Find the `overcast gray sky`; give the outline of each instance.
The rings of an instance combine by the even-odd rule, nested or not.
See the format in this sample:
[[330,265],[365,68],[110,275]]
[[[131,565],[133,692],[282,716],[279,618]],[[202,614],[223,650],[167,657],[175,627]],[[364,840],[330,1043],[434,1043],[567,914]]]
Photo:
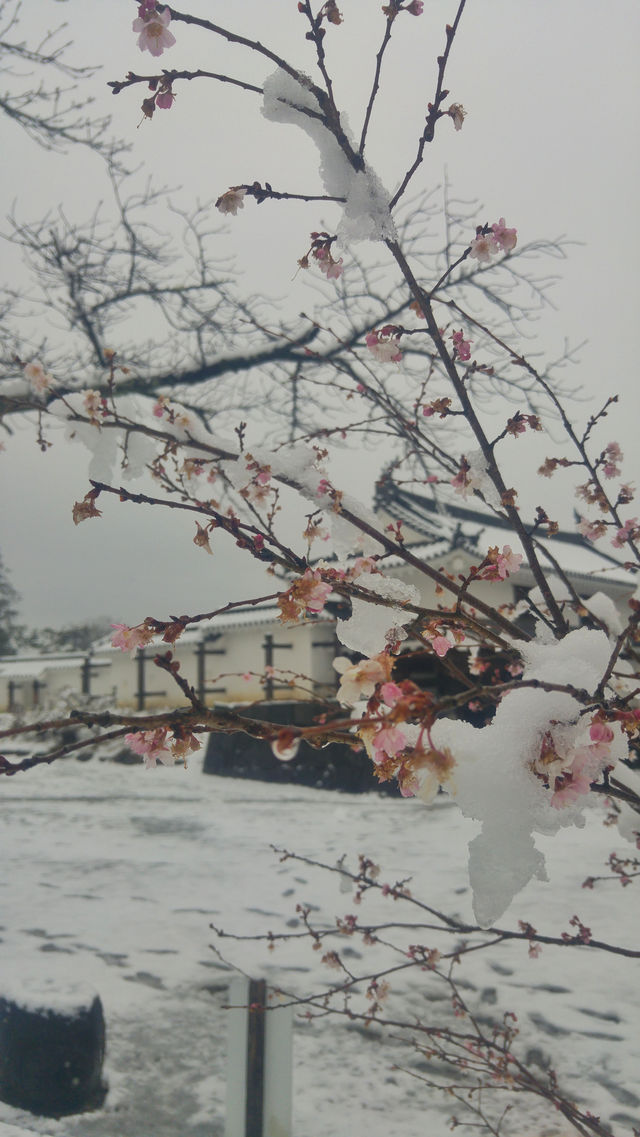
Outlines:
[[[587,341],[574,376],[586,397],[625,393],[624,407],[610,417],[603,443],[617,437],[627,454],[626,476],[635,479],[638,400],[635,372],[638,294],[638,66],[640,10],[635,0],[469,0],[446,77],[452,100],[462,102],[469,113],[461,133],[441,128],[416,181],[416,189],[441,183],[445,166],[455,194],[484,203],[479,222],[504,216],[525,241],[565,235],[577,241],[566,261],[550,266],[563,277],[553,296],[558,310],[545,312],[537,326],[535,347],[548,361],[562,353],[563,344]],[[87,491],[85,452],[64,445],[41,455],[30,424],[13,424],[15,433],[0,456],[0,549],[23,600],[23,617],[31,625],[60,624],[105,613],[122,622],[215,606],[250,594],[259,586],[252,566],[227,545],[210,558],[192,545],[192,522],[107,503],[102,521],[73,527],[70,505]],[[182,204],[214,199],[230,185],[258,179],[292,191],[320,191],[315,147],[291,127],[269,125],[260,117],[258,96],[203,81],[180,85],[175,106],[138,129],[140,88],[112,97],[105,84],[130,70],[153,71],[151,56],[139,54],[130,25],[137,12],[130,0],[30,0],[23,25],[32,42],[66,18],[75,61],[100,65],[101,71],[85,85],[101,113],[114,112],[114,131],[130,140],[143,177],[159,184],[183,185]],[[456,0],[426,0],[423,17],[398,20],[383,78],[383,93],[372,129],[369,160],[391,189],[411,161],[433,85],[445,24],[455,16]],[[282,298],[283,311],[309,310],[313,297],[301,273],[293,282],[296,260],[308,245],[308,231],[338,220],[331,207],[269,203],[257,209],[249,202],[220,243],[222,252],[232,250],[249,291],[262,290]],[[43,152],[2,115],[0,133],[3,161],[0,212],[4,217],[15,201],[18,215],[31,221],[62,202],[68,217],[83,220],[107,193],[101,162],[80,150],[62,156]],[[327,44],[338,100],[358,126],[382,28],[379,0],[341,0],[344,24],[328,31]],[[261,40],[310,73],[314,62],[294,0],[191,0],[181,7]],[[261,84],[270,65],[193,28],[175,24],[177,44],[157,65],[221,70]],[[14,254],[3,248],[3,275],[12,285],[24,280]]]

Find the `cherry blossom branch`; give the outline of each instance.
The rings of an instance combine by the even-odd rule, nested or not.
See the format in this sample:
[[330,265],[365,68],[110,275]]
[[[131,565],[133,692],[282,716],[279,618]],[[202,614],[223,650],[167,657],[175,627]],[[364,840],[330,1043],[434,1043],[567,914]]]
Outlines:
[[[243,356],[224,357],[209,364],[186,370],[180,377],[180,382],[188,390],[193,390],[203,384],[226,375],[240,374],[273,363],[299,360],[298,349],[303,351],[317,336],[317,329],[312,327],[286,343],[281,343],[257,352],[249,352]],[[78,387],[60,385],[44,392],[40,397],[25,394],[16,396],[0,394],[0,414],[22,413],[29,410],[41,412],[57,399],[75,393]],[[171,385],[171,376],[164,373],[145,377],[144,381],[139,378],[119,379],[114,393],[118,395],[134,394],[153,395],[159,390]],[[158,298],[162,295],[171,295],[173,290],[167,287],[150,291],[126,291],[120,296],[96,304],[91,315],[96,314],[107,304],[117,304],[119,300],[129,299],[137,295]],[[110,393],[109,381],[105,380],[94,384],[96,391]],[[175,295],[184,295],[181,287],[175,291]],[[78,422],[84,420],[75,411]]]
[[426,319],[429,332],[463,409],[465,416],[480,446],[487,465],[487,471],[499,494],[505,512],[521,542],[535,580],[542,593],[554,621],[557,634],[565,634],[568,629],[566,620],[555,599],[538,559],[534,543],[528,533],[512,500],[512,491],[508,490],[498,466],[491,446],[476,414],[465,386],[445,345],[433,312],[431,300],[417,282],[409,265],[397,242],[387,239],[385,243],[391,252]]
[[343,197],[326,194],[308,194],[274,190],[268,181],[262,186],[257,180],[252,183],[235,186],[234,191],[243,190],[247,196],[254,197],[258,205],[267,200],[296,200],[310,202],[327,201],[343,203],[347,200]]
[[604,693],[606,686],[611,678],[616,664],[627,641],[636,631],[640,622],[640,608],[633,611],[628,621],[627,625],[618,636],[605,671],[596,693],[600,697],[604,697]]
[[178,79],[189,80],[201,78],[207,78],[234,85],[246,90],[262,95],[263,88],[236,78],[199,69],[194,71],[188,70],[171,70],[163,69],[160,74],[152,75],[139,75],[130,71],[124,80],[116,81],[109,81],[107,84],[111,89],[114,96],[130,86],[142,83],[149,85],[164,82],[172,85]]
[[256,543],[255,537],[264,537],[258,528],[235,517],[230,518],[204,503],[193,505],[186,502],[155,498],[143,493],[134,493],[122,487],[118,488],[90,479],[95,494],[106,493],[118,496],[120,500],[137,504],[154,505],[196,513],[211,518],[217,526],[230,534],[258,560],[279,564],[283,567],[303,572],[306,566],[304,560],[278,542],[279,554],[267,548],[260,542]]
[[[503,339],[484,324],[462,309],[454,300],[442,301],[452,309],[458,311],[468,322],[477,327],[510,356],[513,363],[522,368],[535,380],[550,401],[561,420],[564,431],[580,456],[580,462],[576,463],[562,459],[554,464],[569,465],[578,464],[585,468],[593,485],[597,499],[608,511],[618,527],[622,530],[623,524],[616,504],[611,501],[599,476],[597,467],[591,460],[586,448],[586,443],[593,427],[600,417],[606,414],[606,409],[611,402],[617,401],[617,396],[610,397],[605,406],[597,415],[591,417],[582,437],[577,434],[562,402],[547,379],[521,354],[517,353],[506,344]],[[627,542],[640,564],[640,551],[629,537]],[[604,554],[614,563],[619,563],[608,554]]]
[[[267,942],[271,949],[280,941],[310,939],[314,949],[319,949],[328,936],[344,938],[362,934],[364,945],[386,947],[403,957],[398,963],[355,972],[338,950],[325,951],[321,961],[342,975],[323,990],[304,996],[281,989],[278,1005],[306,1009],[307,1017],[323,1017],[330,1014],[386,1028],[410,1032],[416,1048],[428,1061],[438,1058],[460,1074],[461,1082],[441,1084],[427,1077],[426,1082],[462,1102],[482,1090],[514,1089],[541,1097],[559,1110],[580,1134],[610,1135],[593,1114],[583,1112],[560,1091],[555,1073],[548,1070],[542,1082],[518,1056],[513,1047],[517,1037],[516,1016],[509,1011],[498,1021],[488,1024],[474,1013],[459,983],[454,980],[451,968],[471,952],[496,946],[502,939],[496,936],[480,945],[470,945],[464,940],[443,956],[437,949],[414,944],[409,949],[380,938],[377,931],[389,929],[400,931],[442,930],[457,935],[468,930],[463,925],[441,928],[420,924],[367,924],[350,915],[338,920],[335,928],[316,928],[311,919],[311,907],[298,905],[296,910],[305,928],[301,932],[272,933],[257,936],[235,935],[212,925],[218,938]],[[406,1020],[383,1009],[390,992],[388,978],[406,973],[412,967],[426,973],[427,979],[447,987],[451,1010],[465,1024],[455,1028],[446,1021],[424,1022],[418,1015]],[[321,866],[307,858],[293,854],[293,859],[351,877],[362,895],[363,878],[395,900],[411,900],[403,883],[395,886],[380,885],[375,878],[367,877],[365,868],[356,876],[339,867]],[[590,932],[575,917],[570,923],[580,925],[579,936],[553,937],[554,946],[588,946]],[[528,941],[531,954],[535,930],[526,924],[517,937]],[[360,1010],[353,1001],[365,988],[366,1009]],[[493,1128],[481,1110],[475,1111],[490,1132],[499,1132],[499,1128]],[[360,864],[376,869],[365,857]],[[217,957],[225,959],[217,947],[212,945]],[[458,1096],[455,1089],[465,1090],[465,1099]],[[489,937],[492,930],[474,929]],[[470,1088],[468,1078],[479,1079]],[[483,1076],[490,1078],[485,1086]]]
[[[404,881],[393,884],[381,883],[378,878],[379,868],[365,857],[361,857],[361,870],[355,874],[341,864],[331,865],[318,860],[271,844],[274,853],[283,861],[292,860],[350,880],[356,888],[356,895],[360,897],[367,891],[377,891],[394,900],[428,913],[439,921],[438,925],[406,923],[394,921],[379,924],[356,924],[354,930],[358,932],[399,929],[436,930],[458,935],[479,935],[491,938],[490,942],[480,945],[481,948],[491,947],[499,941],[520,940],[564,948],[571,947],[583,947],[632,958],[640,958],[640,950],[624,947],[601,940],[581,938],[579,933],[575,936],[556,936],[540,933],[528,925],[517,931],[496,926],[482,927],[477,924],[470,924],[449,916],[414,896],[406,887]],[[233,939],[270,939],[272,934],[253,936],[224,934]],[[345,935],[345,928],[340,926],[317,933],[324,935]],[[286,939],[291,933],[279,933],[278,938]],[[465,949],[460,947],[457,954],[464,954]]]
[[325,31],[321,25],[327,9],[331,6],[334,11],[333,22],[340,23],[341,17],[337,9],[336,0],[331,0],[324,4],[315,18],[312,13],[310,0],[302,0],[302,4],[298,5],[299,9],[306,17],[311,28],[306,38],[311,39],[316,49],[317,64],[324,81],[331,108],[334,116],[338,114],[334,99],[332,82],[325,63],[324,39]]
[[[110,120],[108,116],[91,117],[88,107],[96,101],[79,90],[78,84],[93,77],[99,66],[78,66],[68,62],[68,53],[73,44],[60,38],[67,30],[66,23],[44,32],[34,46],[30,46],[25,38],[12,38],[19,28],[22,5],[18,2],[9,4],[3,0],[0,4],[0,18],[5,17],[0,32],[0,54],[3,74],[10,80],[0,95],[0,111],[46,151],[64,152],[72,145],[86,146],[120,169],[124,171],[124,155],[129,148],[123,141],[109,137]],[[71,81],[66,87],[61,84],[60,75]],[[37,68],[41,68],[40,78],[36,80]],[[53,83],[48,81],[51,74],[55,77]]]
[[605,779],[602,785],[593,782],[590,787],[591,791],[605,796],[617,799],[629,805],[640,814],[640,794],[610,775],[608,775]]
[[[0,773],[9,776],[28,770],[38,765],[49,764],[69,754],[133,732],[172,731],[179,737],[204,733],[227,733],[239,732],[270,743],[279,736],[282,729],[276,725],[246,718],[231,709],[207,708],[198,702],[197,706],[152,714],[122,714],[104,711],[74,710],[69,717],[27,727],[10,729],[0,732],[0,738],[34,732],[39,734],[67,729],[77,725],[106,727],[113,726],[121,728],[109,733],[94,736],[78,742],[65,744],[51,751],[36,754],[15,763],[0,754]],[[328,742],[353,745],[355,740],[349,732],[324,725],[301,728],[297,731],[311,745],[321,746]]]
[[[372,537],[382,545],[388,553],[400,558],[423,575],[427,576],[444,589],[458,596],[461,590],[460,586],[424,561],[413,555],[406,547],[391,540],[384,534],[357,516],[342,504],[339,510],[342,516],[361,531]],[[531,638],[529,634],[507,619],[496,610],[476,596],[468,596],[467,600],[476,609],[488,618],[490,622],[514,638],[525,641]]]
[[[126,726],[123,728],[74,743],[67,743],[48,752],[36,754],[16,762],[12,762],[0,753],[0,774],[10,776],[41,765],[49,765],[58,759],[88,747],[94,747],[101,743],[124,737],[130,728]],[[55,728],[61,728],[74,724],[74,720],[70,719],[59,722]],[[11,735],[11,731],[2,733]]]
[[281,593],[277,592],[265,596],[257,597],[234,602],[230,602],[209,612],[192,615],[171,616],[169,620],[160,620],[154,617],[147,617],[145,622],[154,629],[156,634],[169,631],[171,638],[165,642],[175,642],[175,631],[176,625],[181,625],[185,628],[192,624],[211,620],[217,616],[225,614],[238,608],[256,607],[261,604],[275,601]]
[[[271,536],[279,551],[278,555],[265,548],[263,544],[256,546],[256,538],[262,539],[263,535],[257,528],[240,522],[236,517],[230,518],[202,503],[191,505],[187,503],[154,498],[144,494],[135,494],[121,487],[117,489],[93,480],[92,503],[100,492],[106,492],[119,495],[120,499],[141,504],[166,505],[170,508],[182,509],[211,517],[217,525],[238,538],[243,528],[247,533],[250,551],[260,560],[270,560],[296,571],[304,571],[305,562]],[[359,529],[376,539],[391,553],[400,557],[448,591],[460,596],[462,589],[445,574],[437,571],[405,549],[402,544],[390,541],[386,536],[356,516],[352,511],[341,504],[339,508],[342,515]],[[465,599],[498,627],[517,638],[527,639],[528,635],[479,598],[469,595]],[[170,446],[175,446],[177,440],[166,432],[123,420],[105,421],[102,428],[126,426],[126,430],[139,431],[166,441]],[[238,457],[233,452],[189,438],[189,444],[215,456],[227,459]],[[280,475],[279,480],[297,490],[301,487],[292,479]],[[84,417],[71,409],[71,418],[81,421],[89,421]],[[92,515],[79,512],[79,517]]]
[[391,12],[387,12],[385,29],[381,45],[377,53],[374,75],[371,91],[367,103],[358,151],[361,156],[365,153],[366,138],[375,100],[379,90],[382,65],[384,54],[391,38],[394,17]]
[[[181,509],[211,517],[220,528],[237,537],[242,529],[246,530],[249,541],[249,548],[258,559],[271,560],[295,571],[303,572],[306,566],[304,560],[278,542],[279,554],[255,544],[255,538],[263,536],[257,528],[242,522],[237,518],[229,518],[203,502],[194,505],[132,493],[123,487],[116,488],[92,479],[93,494],[104,492],[119,496],[121,500],[139,504],[162,505],[175,509]],[[383,533],[363,520],[341,502],[337,507],[343,517],[361,531],[372,537],[384,547],[387,552],[399,557],[447,591],[459,596],[462,588],[444,573],[434,569],[427,563],[414,555],[400,543],[392,541]],[[526,632],[478,597],[468,594],[465,600],[498,628],[512,637],[527,641],[530,637]],[[176,445],[177,440],[166,432],[131,422],[106,420],[101,429],[126,426],[128,430],[141,432]],[[237,454],[216,445],[209,445],[189,436],[187,444],[219,458],[237,458]],[[283,475],[277,475],[277,480],[301,492],[301,487],[294,479]],[[89,421],[86,417],[72,411],[71,417],[81,421]]]
[[446,68],[450,53],[460,21],[466,5],[466,0],[461,0],[452,25],[447,24],[445,30],[446,42],[443,54],[438,57],[438,72],[436,89],[433,102],[429,104],[425,127],[419,143],[417,153],[413,163],[405,175],[398,189],[390,201],[389,207],[392,211],[405,192],[410,182],[423,160],[425,146],[434,140],[436,122],[445,114],[440,108],[442,103],[449,93],[444,87],[444,80]]
[[[308,79],[305,83],[299,71],[293,67],[282,57],[258,41],[250,39],[205,19],[182,12],[172,6],[166,5],[171,15],[171,19],[188,25],[200,27],[217,35],[231,43],[245,47],[269,59],[293,78],[304,86],[308,86]],[[309,88],[316,97],[323,96],[321,89],[312,84]]]
[[172,678],[197,714],[206,713],[206,705],[203,701],[197,694],[194,687],[179,673],[180,667],[180,662],[174,659],[171,650],[155,656],[153,661],[156,667],[164,671]]

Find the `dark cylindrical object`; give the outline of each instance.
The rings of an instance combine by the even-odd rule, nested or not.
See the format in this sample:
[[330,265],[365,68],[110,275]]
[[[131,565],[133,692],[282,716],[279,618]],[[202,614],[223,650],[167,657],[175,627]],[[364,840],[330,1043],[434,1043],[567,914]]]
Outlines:
[[25,998],[0,995],[0,1099],[11,1105],[41,1116],[58,1117],[98,1108],[104,1100],[107,1088],[101,1076],[105,1047],[105,1024],[101,1000],[97,995],[83,1005],[64,1005],[64,1000],[52,1000],[55,1006],[41,1005],[42,1001],[29,995]]

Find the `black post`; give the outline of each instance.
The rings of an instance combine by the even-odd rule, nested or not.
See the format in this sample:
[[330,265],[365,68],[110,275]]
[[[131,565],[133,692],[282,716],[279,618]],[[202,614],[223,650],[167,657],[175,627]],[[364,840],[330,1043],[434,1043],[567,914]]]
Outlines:
[[[275,649],[282,650],[292,649],[293,645],[291,643],[285,644],[276,643],[272,634],[266,633],[263,645],[265,656],[265,671],[269,668],[273,668],[274,656]],[[272,677],[269,673],[265,679],[265,700],[268,701],[272,700],[276,685]]]
[[246,1097],[246,1114],[245,1137],[263,1137],[264,1080],[265,1064],[265,1012],[267,993],[265,980],[251,980],[249,982],[249,992],[247,1060]]
[[91,654],[89,653],[83,660],[81,670],[81,691],[83,695],[90,695],[91,665]]
[[137,706],[137,710],[145,710],[145,699],[150,696],[158,696],[167,694],[165,690],[157,691],[150,691],[145,688],[145,662],[147,662],[143,649],[138,649],[137,658],[137,673],[138,677]]
[[139,649],[136,656],[137,668],[137,710],[144,710],[145,689],[144,691],[144,665],[145,659],[143,651]]
[[89,649],[88,654],[84,657],[81,668],[81,690],[83,695],[91,695],[91,678],[94,672],[100,670],[99,666],[92,662],[93,649]]
[[224,693],[227,688],[211,688],[208,692],[206,685],[206,656],[211,655],[222,655],[226,654],[226,649],[222,648],[208,648],[207,643],[213,643],[222,638],[221,632],[207,637],[201,640],[198,644],[196,649],[197,669],[197,686],[198,696],[201,702],[204,702],[206,695],[214,693]]

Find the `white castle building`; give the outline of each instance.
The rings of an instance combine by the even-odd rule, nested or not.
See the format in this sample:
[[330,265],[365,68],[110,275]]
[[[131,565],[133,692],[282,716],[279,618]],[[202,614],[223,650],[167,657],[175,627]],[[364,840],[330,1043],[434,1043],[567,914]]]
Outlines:
[[[132,656],[112,647],[109,637],[95,643],[88,652],[16,655],[0,658],[0,712],[17,712],[50,705],[66,690],[89,697],[107,697],[114,706],[141,711],[182,704],[185,698],[168,673],[155,667],[153,657],[170,649],[180,664],[180,673],[206,703],[248,703],[260,700],[327,699],[335,692],[337,676],[331,664],[335,656],[346,652],[335,638],[336,606],[330,603],[323,614],[296,625],[282,625],[276,605],[239,608],[187,629],[175,645],[153,644]],[[489,547],[510,544],[518,553],[518,543],[505,520],[466,505],[441,504],[436,498],[383,483],[375,504],[381,527],[402,521],[406,548],[417,558],[457,578],[483,559]],[[598,593],[613,600],[625,623],[634,582],[618,560],[575,533],[559,532],[554,538],[540,538],[543,560],[546,551],[556,597],[573,591],[588,603],[591,597],[596,617],[603,611]],[[494,606],[518,602],[536,586],[530,571],[526,566],[503,582],[474,582],[471,592]],[[425,607],[434,609],[446,601],[429,578],[396,556],[383,561],[385,573],[415,586]]]

